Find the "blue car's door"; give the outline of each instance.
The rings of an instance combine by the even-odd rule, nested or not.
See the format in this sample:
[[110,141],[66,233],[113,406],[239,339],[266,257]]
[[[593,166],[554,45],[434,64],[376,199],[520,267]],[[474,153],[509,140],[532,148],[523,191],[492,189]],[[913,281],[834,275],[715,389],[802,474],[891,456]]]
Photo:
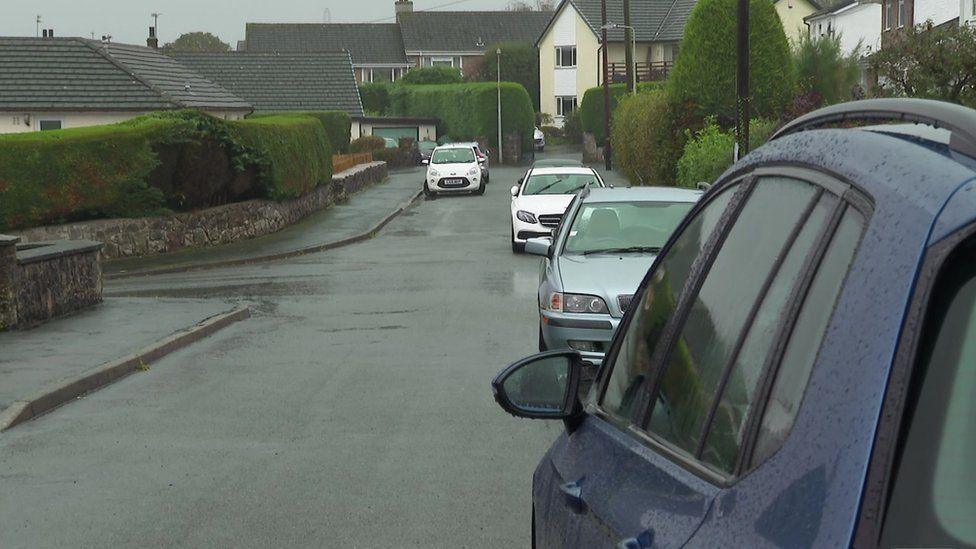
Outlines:
[[562,492],[574,487],[579,499],[566,509],[579,515],[576,546],[677,547],[688,541],[707,515],[713,499],[735,469],[751,394],[756,390],[758,371],[770,347],[777,310],[786,302],[784,294],[803,270],[808,250],[838,201],[801,179],[769,176],[744,180],[709,196],[686,220],[643,283],[608,357],[600,382],[591,394],[586,421],[549,455],[563,479]]

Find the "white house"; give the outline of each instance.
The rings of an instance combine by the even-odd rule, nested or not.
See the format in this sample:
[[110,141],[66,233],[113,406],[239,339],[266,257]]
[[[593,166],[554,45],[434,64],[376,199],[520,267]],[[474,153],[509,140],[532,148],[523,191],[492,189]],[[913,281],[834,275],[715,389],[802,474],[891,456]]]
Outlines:
[[[549,22],[536,42],[540,58],[540,107],[542,112],[552,116],[556,124],[561,126],[566,116],[576,109],[585,91],[602,83],[601,56],[601,0],[562,0]],[[630,0],[631,24],[635,29],[636,75],[638,81],[664,80],[673,64],[688,15],[695,4],[695,0]],[[618,26],[624,24],[622,0],[606,0],[608,24],[615,25],[608,33],[609,79],[613,82],[624,82],[626,72],[625,49],[631,45],[625,43],[624,30]]]
[[823,36],[839,36],[842,50],[849,55],[857,51],[863,56],[869,55],[881,48],[882,18],[882,5],[875,3],[861,3],[856,0],[846,0],[831,7],[819,10],[808,16],[804,20],[808,26],[811,38]]
[[181,65],[176,61],[152,48],[74,38],[35,38],[1,37],[0,44],[0,89],[6,90],[0,96],[0,133],[16,133],[116,123],[152,111],[172,109],[195,108],[221,118],[240,119],[253,110],[251,104]]

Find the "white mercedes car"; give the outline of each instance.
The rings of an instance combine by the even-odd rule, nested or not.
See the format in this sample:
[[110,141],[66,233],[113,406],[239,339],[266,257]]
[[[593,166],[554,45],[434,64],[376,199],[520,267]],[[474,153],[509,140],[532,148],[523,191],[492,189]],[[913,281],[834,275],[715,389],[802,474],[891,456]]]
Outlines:
[[576,193],[585,188],[606,187],[605,183],[596,171],[587,167],[551,167],[549,168],[533,168],[527,171],[518,184],[512,187],[511,216],[512,222],[511,241],[513,253],[523,252],[527,238],[551,236]]
[[424,181],[423,192],[428,199],[434,198],[438,195],[448,193],[470,193],[481,195],[485,192],[485,180],[483,176],[483,171],[474,148],[468,145],[451,144],[438,147],[434,149],[429,160],[421,160],[428,165]]

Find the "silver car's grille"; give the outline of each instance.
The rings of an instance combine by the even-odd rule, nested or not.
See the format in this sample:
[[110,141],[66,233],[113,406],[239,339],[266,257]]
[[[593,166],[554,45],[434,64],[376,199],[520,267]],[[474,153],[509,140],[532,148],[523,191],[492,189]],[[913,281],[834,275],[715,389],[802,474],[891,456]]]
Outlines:
[[539,215],[538,218],[540,224],[546,227],[553,228],[557,227],[562,217],[562,214],[545,214],[543,215]]
[[617,299],[619,307],[620,307],[621,311],[626,312],[629,307],[634,296],[632,293],[628,295],[618,295]]

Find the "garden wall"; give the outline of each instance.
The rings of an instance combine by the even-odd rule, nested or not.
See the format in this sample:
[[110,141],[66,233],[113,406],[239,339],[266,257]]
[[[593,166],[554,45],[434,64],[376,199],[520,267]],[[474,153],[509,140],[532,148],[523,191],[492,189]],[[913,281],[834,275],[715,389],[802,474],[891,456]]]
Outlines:
[[17,234],[26,242],[60,239],[84,239],[104,242],[103,257],[110,258],[145,256],[175,251],[185,248],[214,246],[273,233],[337,202],[344,200],[347,196],[387,177],[387,166],[383,161],[362,164],[333,176],[331,184],[320,186],[300,197],[278,201],[257,199],[195,211],[154,217],[108,219],[39,227],[22,231]]

